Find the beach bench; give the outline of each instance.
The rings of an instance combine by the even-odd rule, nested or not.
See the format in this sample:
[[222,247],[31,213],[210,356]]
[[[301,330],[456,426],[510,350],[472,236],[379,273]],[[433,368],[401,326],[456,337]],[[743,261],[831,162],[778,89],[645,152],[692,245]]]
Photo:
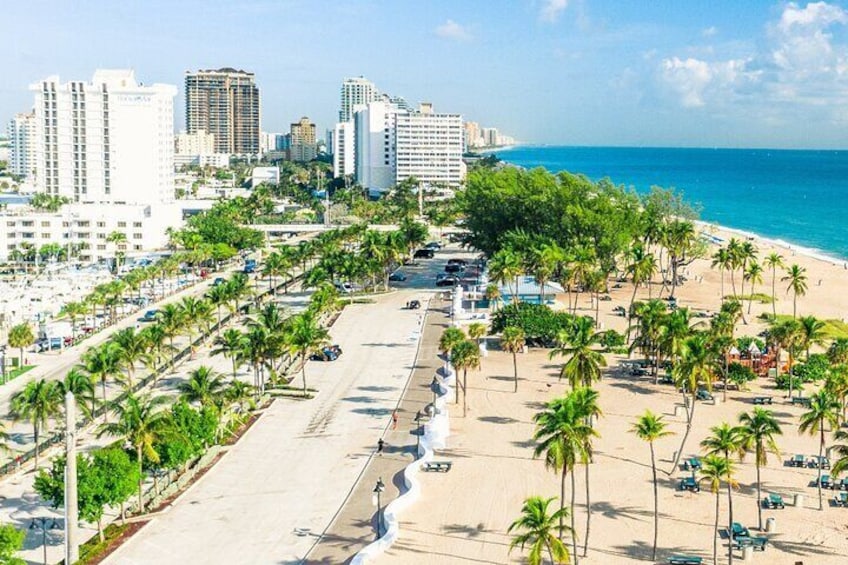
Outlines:
[[834,502],[836,506],[845,507],[848,503],[848,492],[841,492],[834,496]]
[[702,465],[700,459],[696,457],[692,457],[685,460],[683,464],[684,470],[689,470],[696,471],[700,469]]
[[696,393],[696,399],[704,401],[713,401],[714,399],[713,395],[709,391],[705,389],[699,389]]
[[422,465],[423,470],[429,472],[446,472],[450,471],[452,466],[452,462],[446,461],[432,461],[426,462]]
[[733,522],[731,526],[731,538],[735,540],[737,537],[750,538],[749,530],[737,522]]
[[783,498],[779,495],[771,493],[763,500],[765,507],[773,509],[777,508],[784,509],[785,505]]
[[808,459],[807,466],[813,468],[830,469],[830,464],[828,458],[824,456],[821,457],[817,456],[812,456]]
[[823,488],[831,489],[834,488],[830,475],[826,474],[825,474],[821,476],[820,485]]
[[692,492],[700,492],[700,487],[698,483],[694,477],[686,477],[681,480],[680,485],[680,490],[688,490]]
[[753,398],[753,404],[758,405],[767,405],[765,404],[771,405],[772,403],[772,397],[768,396],[759,396]]
[[765,551],[765,547],[769,538],[762,536],[751,537],[749,536],[739,536],[734,538],[735,547],[740,549],[746,547],[752,547],[754,551]]
[[797,467],[803,467],[805,463],[805,460],[804,456],[800,454],[796,454],[791,458],[789,462],[790,466]]
[[810,399],[805,397],[793,397],[791,401],[792,406],[793,405],[799,405],[805,407],[809,407],[810,403]]
[[845,490],[848,491],[848,478],[845,478],[833,484],[832,488],[841,490]]
[[700,565],[703,563],[703,559],[701,557],[693,556],[680,555],[670,556],[667,561],[668,565]]

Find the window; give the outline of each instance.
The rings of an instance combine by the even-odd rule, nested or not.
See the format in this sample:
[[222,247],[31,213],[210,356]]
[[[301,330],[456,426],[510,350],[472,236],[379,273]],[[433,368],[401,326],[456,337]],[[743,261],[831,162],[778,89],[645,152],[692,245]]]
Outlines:
[[7,221],[7,226],[9,227],[13,227],[15,226],[15,222],[13,221]]
[[100,244],[97,245],[97,250],[103,251],[106,249],[106,245]]
[[100,221],[95,225],[100,228],[106,227],[105,226],[105,222]]
[[133,222],[133,227],[136,228],[141,228],[142,226],[142,222]]
[[41,223],[41,227],[50,227],[50,222],[48,221],[42,221]]
[[126,222],[124,221],[119,221],[117,224],[118,227],[121,228],[126,228]]
[[134,233],[133,235],[133,239],[142,239],[142,234],[140,233]]
[[102,233],[98,233],[97,235],[97,239],[106,239],[106,234]]
[[50,233],[42,233],[41,236],[44,239],[50,239],[51,237]]
[[140,245],[134,245],[133,247],[135,251],[140,251],[144,248]]

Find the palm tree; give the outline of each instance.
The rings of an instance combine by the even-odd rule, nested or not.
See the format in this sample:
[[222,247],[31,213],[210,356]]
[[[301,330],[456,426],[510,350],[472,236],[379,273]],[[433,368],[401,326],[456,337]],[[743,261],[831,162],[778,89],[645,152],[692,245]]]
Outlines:
[[[139,333],[145,341],[148,349],[153,353],[150,358],[144,360],[149,363],[151,367],[156,367],[161,363],[163,354],[169,347],[167,343],[168,336],[161,323],[154,323],[142,329]],[[158,375],[158,372],[154,374]]]
[[511,353],[513,358],[514,372],[514,392],[517,392],[518,384],[517,353],[524,350],[525,344],[525,337],[523,329],[517,326],[508,326],[503,329],[501,341],[501,348],[505,351]]
[[755,292],[755,285],[763,283],[763,276],[762,278],[763,268],[756,261],[752,261],[748,266],[744,274],[743,280],[749,280],[751,284],[748,308],[746,312],[750,315]]
[[39,438],[41,430],[48,427],[50,419],[58,415],[63,398],[60,394],[55,382],[42,379],[35,381],[31,381],[22,389],[13,394],[10,400],[10,414],[14,421],[26,420],[33,425],[34,441],[34,469],[38,469]]
[[772,295],[773,317],[776,320],[776,290],[775,286],[776,282],[776,272],[777,268],[784,268],[783,257],[774,251],[764,258],[764,265],[772,270]]
[[[831,473],[835,478],[848,469],[848,443],[839,443],[832,447],[838,455],[837,459],[832,463]],[[840,429],[836,431],[835,438],[838,441],[844,441],[848,440],[848,433],[844,430]]]
[[828,348],[827,353],[828,359],[831,364],[844,364],[848,363],[848,338],[841,337],[835,339]]
[[804,316],[799,319],[800,325],[799,346],[805,350],[806,354],[806,359],[809,360],[811,345],[821,345],[825,336],[824,331],[825,323],[812,316]]
[[[577,562],[577,547],[574,510],[575,498],[575,477],[573,469],[584,457],[587,438],[598,435],[586,422],[585,418],[577,410],[573,399],[570,395],[549,402],[544,410],[533,416],[537,427],[533,437],[539,442],[534,450],[534,457],[545,456],[545,465],[560,472],[561,486],[561,509],[565,508],[565,481],[567,474],[571,469],[571,499],[570,503],[571,533],[574,558]],[[560,540],[565,531],[562,521],[564,512],[560,516]]]
[[[120,369],[119,352],[117,346],[111,342],[107,342],[99,346],[88,349],[81,358],[81,363],[80,368],[88,374],[92,379],[99,380],[101,384],[103,400],[104,405],[106,402],[106,382],[108,378],[116,375]],[[106,417],[106,412],[104,412],[104,421]]]
[[479,348],[475,342],[470,340],[465,340],[455,345],[451,351],[451,362],[457,371],[462,371],[463,376],[462,380],[463,400],[463,417],[466,417],[467,403],[467,369],[479,369],[481,356]]
[[707,455],[719,455],[729,459],[731,454],[741,456],[745,453],[739,429],[731,426],[724,421],[720,424],[712,427],[710,429],[712,435],[708,436],[702,441],[700,445]]
[[19,349],[19,366],[24,367],[24,349],[35,342],[35,336],[31,326],[27,323],[21,323],[10,328],[8,335],[8,343],[10,347]]
[[744,296],[744,283],[747,277],[746,276],[748,272],[748,265],[756,261],[757,255],[757,248],[749,239],[741,244],[739,251],[739,258],[742,277],[740,292],[740,294]]
[[135,448],[139,468],[138,491],[138,504],[140,513],[144,511],[142,492],[143,478],[143,466],[145,458],[155,463],[159,461],[159,456],[154,447],[158,439],[165,435],[168,421],[168,413],[160,409],[163,405],[167,404],[171,401],[165,396],[153,397],[147,395],[137,396],[130,391],[121,402],[112,402],[110,407],[117,417],[115,422],[101,424],[97,432],[98,438],[107,435],[123,439]]
[[116,346],[115,350],[119,362],[127,371],[127,386],[132,387],[135,368],[135,364],[149,357],[149,351],[148,344],[144,336],[140,332],[136,332],[134,328],[130,327],[117,331],[112,335],[111,340]]
[[305,367],[308,356],[320,350],[329,340],[329,332],[321,326],[312,314],[308,312],[304,312],[293,317],[286,336],[286,343],[291,354],[300,356],[304,396],[307,392]]
[[192,358],[194,358],[195,348],[194,337],[196,329],[203,324],[203,318],[209,316],[209,312],[204,312],[204,308],[202,300],[192,296],[187,296],[182,299],[177,307],[181,310],[183,323],[182,329],[187,335],[189,339],[189,344],[191,351]]
[[73,301],[65,304],[62,310],[71,322],[72,339],[75,343],[76,339],[76,332],[77,328],[76,323],[79,318],[85,316],[88,310],[86,306],[83,302]]
[[[819,462],[823,456],[825,447],[825,423],[832,429],[836,429],[841,408],[839,403],[829,391],[822,389],[809,398],[810,402],[808,411],[801,415],[800,419],[799,432],[813,435],[820,434],[819,451]],[[818,475],[817,485],[818,489],[819,510],[823,510],[823,503],[821,485],[821,464],[817,465]]]
[[775,438],[782,433],[779,423],[771,411],[756,407],[752,413],[743,413],[739,415],[740,425],[738,431],[742,447],[746,453],[753,451],[755,458],[755,462],[757,477],[757,493],[758,523],[759,529],[763,530],[762,516],[761,475],[761,467],[767,465],[769,452],[780,458],[780,452],[777,446]]
[[652,560],[656,562],[656,558],[658,539],[658,486],[654,447],[654,442],[673,433],[667,430],[662,416],[658,416],[647,409],[646,412],[639,418],[631,429],[641,440],[648,442],[650,449],[653,482],[654,504],[654,536],[653,543]]
[[174,339],[182,333],[187,323],[185,316],[185,310],[176,304],[172,303],[163,306],[163,308],[157,313],[158,321],[168,339],[170,348],[172,352],[171,364],[172,371],[174,367],[176,349],[174,346]]
[[486,324],[475,322],[468,325],[468,334],[469,338],[475,341],[479,347],[481,338],[483,338],[487,333],[487,328]]
[[211,354],[213,356],[221,354],[230,359],[232,364],[232,380],[236,381],[238,367],[241,360],[241,353],[243,352],[245,343],[245,334],[234,328],[229,328],[216,338],[214,342],[216,347],[212,349]]
[[792,369],[798,346],[800,342],[801,331],[800,322],[794,318],[790,320],[774,321],[768,331],[768,338],[770,342],[776,349],[776,378],[780,378],[780,357],[783,349],[787,350],[789,354],[788,364],[789,382],[789,397],[792,397],[794,379],[792,373]]
[[209,367],[205,366],[201,366],[191,372],[187,381],[181,382],[178,386],[178,390],[181,394],[182,398],[189,402],[197,402],[204,406],[210,406],[214,405],[216,398],[222,395],[224,391],[225,385],[223,378]]
[[[718,531],[720,504],[720,493],[722,482],[726,483],[730,500],[731,489],[738,484],[733,478],[734,469],[731,460],[717,455],[711,455],[703,458],[699,481],[707,481],[710,489],[716,496],[715,517],[713,547],[713,564],[717,563],[717,553]],[[733,544],[731,539],[729,542],[729,554],[732,561],[732,554]],[[731,525],[732,523],[732,511],[731,513]]]
[[[727,252],[729,259],[729,267],[731,278],[732,291],[735,299],[736,299],[737,295],[735,284],[735,270],[741,266],[742,256],[741,242],[736,238],[731,238],[727,246]],[[723,296],[721,300],[725,300]]]
[[510,248],[504,248],[495,253],[491,258],[488,265],[490,279],[495,283],[506,285],[509,290],[511,297],[511,304],[515,304],[517,299],[518,285],[518,278],[523,272],[523,267],[520,255]]
[[654,384],[658,384],[658,368],[660,363],[661,345],[665,330],[665,325],[667,317],[667,308],[663,301],[655,299],[644,303],[635,303],[634,308],[634,313],[638,321],[636,337],[631,345],[630,350],[638,349],[644,354],[645,358],[653,360],[652,369]]
[[787,290],[786,292],[792,291],[793,295],[793,318],[796,318],[797,297],[805,295],[807,288],[807,280],[806,269],[795,264],[793,264],[786,272],[785,276],[781,278],[781,282],[788,282]]
[[704,385],[709,391],[715,378],[716,368],[716,361],[705,334],[697,334],[685,341],[682,358],[679,363],[674,366],[673,373],[676,383],[683,392],[684,405],[687,412],[687,421],[685,433],[669,474],[676,470],[687,439],[691,429],[696,404],[698,387]]
[[593,345],[599,344],[602,338],[602,333],[595,333],[592,319],[587,317],[581,317],[576,319],[571,331],[562,333],[558,338],[559,344],[549,354],[549,359],[558,356],[568,356],[568,359],[563,366],[560,373],[560,379],[567,378],[572,388],[576,388],[578,385],[589,386],[601,378],[601,367],[606,367],[606,361],[602,353],[592,348]]
[[216,310],[218,323],[217,332],[220,334],[222,319],[222,309],[230,301],[229,290],[226,284],[218,284],[218,285],[211,287],[206,293],[205,297]]
[[[628,310],[628,317],[632,314],[634,303],[638,288],[640,284],[647,284],[649,289],[649,297],[650,295],[650,282],[657,269],[657,265],[655,257],[651,254],[647,252],[642,244],[637,244],[630,249],[629,262],[626,272],[631,275],[634,287]],[[627,341],[629,341],[631,326],[628,324],[627,335]]]
[[584,443],[581,460],[585,471],[586,503],[586,533],[584,537],[583,556],[587,556],[590,532],[591,516],[590,479],[590,465],[593,455],[592,439],[600,435],[594,431],[593,425],[596,419],[602,416],[602,412],[598,403],[599,392],[587,386],[580,386],[569,395],[574,403],[577,416],[582,417],[591,430],[583,439]]
[[718,267],[721,275],[721,300],[723,301],[725,296],[724,285],[724,272],[732,270],[732,258],[726,247],[720,247],[712,257],[711,267]]
[[63,399],[69,391],[73,394],[78,404],[85,417],[91,419],[96,400],[94,384],[90,376],[78,367],[73,367],[66,375],[64,379],[60,381],[56,381],[59,396]]
[[546,552],[552,564],[562,564],[571,562],[567,546],[553,533],[557,520],[562,524],[563,519],[568,513],[567,509],[561,508],[549,515],[548,508],[554,498],[545,499],[535,496],[525,500],[522,509],[522,515],[509,526],[508,533],[515,531],[523,532],[514,536],[509,547],[510,553],[517,545],[523,550],[526,545],[530,545],[528,560],[529,565],[543,565],[543,553]]

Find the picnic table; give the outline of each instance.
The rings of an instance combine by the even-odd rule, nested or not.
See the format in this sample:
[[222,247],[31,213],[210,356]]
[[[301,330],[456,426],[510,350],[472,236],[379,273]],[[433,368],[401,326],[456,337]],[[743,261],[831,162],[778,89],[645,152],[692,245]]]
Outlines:
[[848,490],[848,478],[845,478],[835,483],[834,482],[832,488],[842,490]]
[[438,472],[446,472],[450,471],[452,466],[452,462],[446,461],[431,461],[423,463],[422,467],[424,471],[431,472],[433,471]]
[[811,456],[807,462],[808,467],[826,469],[830,469],[830,463],[828,457],[824,456],[821,457],[817,456]]
[[667,563],[670,565],[701,565],[704,560],[700,557],[696,556],[680,555],[675,555],[668,558]]
[[805,463],[805,456],[801,454],[797,454],[792,457],[790,461],[790,465],[796,467],[803,467]]
[[834,486],[831,480],[831,476],[827,474],[823,474],[821,477],[820,484],[822,488],[832,489]]
[[786,507],[782,496],[773,493],[769,493],[767,497],[763,501],[765,506],[768,508],[778,508],[782,509]]
[[733,522],[731,526],[731,537],[734,539],[738,537],[750,537],[749,530],[737,522]]
[[839,492],[834,498],[834,502],[836,506],[845,507],[848,503],[848,492]]
[[713,401],[714,399],[713,395],[709,391],[705,389],[699,389],[696,393],[696,399],[704,401]]
[[680,490],[688,490],[692,492],[700,492],[700,486],[694,476],[692,477],[686,477],[681,480],[680,485]]
[[764,405],[766,404],[771,405],[772,403],[772,397],[770,396],[758,396],[753,398],[753,404],[758,405]]
[[806,397],[793,397],[791,401],[792,406],[793,405],[800,405],[805,407],[809,407],[810,403],[810,399]]
[[739,536],[734,538],[735,545],[737,548],[752,547],[754,551],[765,551],[765,548],[768,538],[764,536],[758,536],[754,537],[746,536]]

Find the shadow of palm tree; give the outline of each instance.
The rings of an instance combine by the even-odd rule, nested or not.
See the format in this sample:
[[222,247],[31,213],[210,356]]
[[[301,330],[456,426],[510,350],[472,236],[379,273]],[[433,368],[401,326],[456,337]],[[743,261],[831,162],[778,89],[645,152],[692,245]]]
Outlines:
[[478,418],[479,421],[488,423],[499,424],[508,424],[520,422],[515,419],[510,417],[494,416],[483,416]]

